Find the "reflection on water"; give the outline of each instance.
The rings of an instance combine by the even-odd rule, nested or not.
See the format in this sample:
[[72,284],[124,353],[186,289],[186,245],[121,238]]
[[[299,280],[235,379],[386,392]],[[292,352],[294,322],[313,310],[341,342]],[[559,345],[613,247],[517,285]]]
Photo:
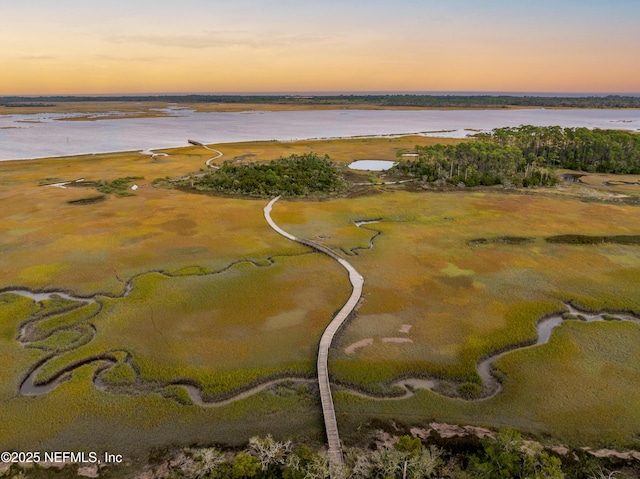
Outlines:
[[371,171],[386,171],[394,166],[395,162],[391,161],[381,160],[358,160],[353,162],[348,165],[350,169],[358,170]]
[[187,139],[195,137],[206,143],[218,143],[259,140],[288,140],[361,136],[397,135],[410,133],[434,136],[463,138],[479,131],[487,131],[493,128],[526,124],[613,129],[640,130],[640,110],[573,110],[516,109],[512,110],[431,110],[393,111],[377,110],[261,112],[257,114],[234,112],[194,112],[190,110],[173,110],[171,117],[106,119],[98,121],[56,121],[57,118],[68,118],[75,115],[44,113],[25,115],[0,115],[0,160],[19,159],[104,152],[187,146]]
[[26,290],[10,290],[6,291],[3,291],[3,293],[8,293],[15,294],[23,296],[28,297],[36,302],[44,300],[59,298],[75,301],[89,303],[95,302],[95,299],[91,297],[87,298],[73,296],[63,292],[58,291],[52,292],[34,292]]

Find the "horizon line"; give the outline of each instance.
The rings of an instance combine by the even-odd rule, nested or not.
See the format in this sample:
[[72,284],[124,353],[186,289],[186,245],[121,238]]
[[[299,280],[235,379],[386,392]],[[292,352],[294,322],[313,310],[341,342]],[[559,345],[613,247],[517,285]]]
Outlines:
[[298,91],[247,91],[225,92],[144,92],[133,93],[129,92],[99,93],[52,93],[44,94],[40,93],[28,94],[0,94],[0,98],[35,98],[58,97],[128,97],[145,96],[149,97],[174,96],[376,96],[385,95],[436,96],[539,96],[544,97],[557,96],[580,97],[625,96],[640,96],[640,92],[580,91],[518,91],[464,90],[443,90],[427,91],[405,90],[365,90],[361,91],[345,90],[329,90],[307,91],[302,90]]

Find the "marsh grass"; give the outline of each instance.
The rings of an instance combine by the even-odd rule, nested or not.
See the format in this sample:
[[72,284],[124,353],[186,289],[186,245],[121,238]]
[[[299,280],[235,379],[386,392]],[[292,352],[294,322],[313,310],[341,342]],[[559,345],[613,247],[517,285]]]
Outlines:
[[[33,228],[26,234],[15,238],[9,233],[23,220],[8,219],[0,229],[8,233],[2,236],[3,251],[11,257],[11,263],[0,271],[0,280],[10,286],[16,284],[33,289],[44,289],[55,285],[61,289],[88,295],[102,292],[114,295],[121,293],[125,279],[150,270],[178,270],[192,264],[207,271],[215,271],[235,261],[245,259],[259,259],[278,254],[294,254],[306,250],[272,234],[262,215],[262,202],[231,200],[214,201],[210,198],[170,191],[139,190],[136,197],[107,201],[78,210],[72,206],[62,206],[57,201],[64,201],[67,191],[37,190],[46,193],[44,197],[54,196],[33,208],[29,220]],[[15,218],[21,198],[9,202],[4,214]],[[57,222],[50,223],[53,216]]]
[[30,447],[40,450],[52,450],[64,446],[79,450],[118,451],[128,459],[147,458],[150,449],[163,448],[170,444],[201,444],[222,443],[232,445],[246,444],[247,438],[257,432],[264,436],[268,433],[280,438],[292,437],[317,443],[322,441],[321,417],[317,410],[317,403],[309,401],[308,394],[297,394],[290,396],[277,395],[267,391],[222,407],[204,408],[180,404],[173,398],[166,398],[159,394],[129,395],[106,393],[96,390],[91,383],[94,368],[87,366],[75,372],[74,378],[58,387],[55,393],[33,398],[18,397],[3,405],[0,415],[9,434],[0,434],[0,443],[3,448],[13,450]]
[[38,303],[41,307],[38,316],[52,315],[58,313],[67,311],[75,308],[80,305],[76,300],[68,299],[58,295],[53,295],[48,299],[44,299],[39,301]]
[[37,304],[24,296],[8,293],[0,293],[0,336],[4,342],[11,342],[18,334],[16,323],[37,314],[40,309]]
[[[68,312],[64,312],[70,305],[65,306],[64,308],[57,311],[47,310],[45,318],[36,322],[33,331],[34,340],[47,337],[55,331],[72,327],[96,315],[100,308],[100,303],[93,303],[79,307],[75,302],[76,309]],[[53,314],[56,312],[65,314]]]
[[41,349],[46,351],[57,352],[73,348],[81,342],[86,341],[91,337],[91,331],[84,331],[81,329],[75,329],[71,330],[65,330],[54,332],[45,339],[38,341],[30,342],[28,345],[29,348]]
[[[129,364],[119,364],[105,373],[102,379],[115,387],[139,379],[142,385],[183,380],[198,384],[207,399],[224,397],[270,378],[287,376],[308,377],[314,374],[315,347],[325,324],[332,313],[347,297],[341,285],[347,281],[329,260],[312,255],[279,258],[276,262],[262,267],[249,263],[239,263],[221,273],[169,276],[158,273],[143,274],[132,280],[132,291],[125,297],[102,297],[99,301],[56,316],[48,316],[35,323],[33,337],[27,346],[54,351],[59,353],[42,365],[35,378],[36,384],[46,383],[85,362],[99,366],[104,358],[112,358],[115,351],[131,353],[136,378],[132,377]],[[283,309],[291,314],[280,313]]]
[[169,385],[164,388],[162,392],[163,397],[173,400],[181,404],[186,405],[193,405],[191,398],[185,388],[177,385]]
[[[376,394],[389,393],[389,383],[406,375],[443,377],[479,385],[475,364],[489,354],[533,342],[537,336],[535,324],[548,314],[564,310],[564,300],[589,309],[640,310],[637,286],[640,276],[640,261],[633,246],[621,244],[576,245],[547,243],[539,241],[494,241],[480,247],[467,245],[474,238],[532,238],[568,234],[623,236],[640,230],[634,207],[588,203],[542,196],[503,195],[490,193],[422,194],[396,192],[363,199],[338,200],[312,205],[283,203],[274,217],[287,231],[351,248],[358,233],[348,230],[352,218],[383,218],[374,228],[382,232],[372,249],[349,259],[365,277],[365,298],[356,317],[342,333],[329,365],[336,381]],[[508,354],[504,359],[517,357],[521,361],[517,367],[498,369],[506,385],[497,397],[477,402],[442,398],[431,392],[418,392],[416,398],[390,402],[355,399],[346,393],[337,395],[339,419],[346,429],[376,417],[388,420],[403,418],[415,423],[432,419],[497,426],[510,426],[580,442],[592,440],[632,442],[639,421],[612,427],[590,417],[587,408],[565,421],[559,411],[571,411],[573,395],[582,389],[600,388],[599,382],[589,383],[588,375],[572,375],[565,365],[556,369],[558,357],[545,354],[547,345]],[[630,382],[609,397],[601,392],[590,404],[604,416],[620,417],[618,398],[634,389],[640,378],[635,372],[626,376]],[[591,329],[602,346],[609,340],[617,346],[617,339],[604,324]],[[602,347],[591,355],[590,364],[606,369],[609,353]],[[555,348],[572,348],[571,327],[563,327]],[[374,343],[346,355],[345,346],[370,337]],[[535,389],[530,385],[552,380],[562,384],[562,393],[556,393],[550,383]],[[413,343],[383,343],[384,337],[407,337]],[[531,371],[535,363],[535,378],[513,372],[519,367]],[[408,333],[399,333],[402,324],[413,325]],[[574,354],[567,364],[584,357]],[[638,325],[629,324],[624,327],[637,331]]]
[[[93,305],[65,311],[72,303],[39,304],[11,294],[0,294],[0,402],[0,419],[10,433],[0,433],[0,445],[5,449],[55,450],[94,447],[144,454],[152,447],[199,442],[241,444],[252,435],[306,436],[324,442],[320,409],[311,391],[279,395],[267,391],[223,407],[202,408],[183,404],[183,388],[170,388],[168,382],[187,379],[200,385],[208,397],[222,397],[266,378],[284,375],[313,376],[317,341],[331,316],[348,297],[348,279],[335,263],[277,235],[263,222],[263,201],[216,198],[151,187],[151,180],[142,180],[136,196],[79,206],[65,203],[87,195],[81,190],[38,187],[44,179],[112,180],[130,176],[177,178],[201,168],[212,153],[200,147],[166,150],[171,155],[152,162],[148,155],[130,153],[27,162],[1,162],[3,206],[0,216],[1,286],[63,290],[97,298],[103,308],[92,318]],[[528,195],[475,191],[416,194],[376,187],[379,194],[317,202],[279,202],[272,216],[284,229],[342,252],[358,252],[348,259],[365,277],[364,298],[357,315],[342,332],[332,351],[331,372],[336,382],[371,391],[389,392],[389,380],[407,375],[437,375],[478,384],[475,366],[480,357],[535,337],[535,322],[567,301],[593,309],[640,310],[640,261],[635,246],[616,244],[580,245],[504,241],[472,247],[467,242],[479,238],[538,238],[549,235],[633,235],[640,232],[640,221],[635,208],[621,204],[587,203],[531,190]],[[640,377],[634,365],[624,364],[610,346],[631,358],[637,357],[637,324],[569,325],[559,328],[549,345],[511,353],[498,363],[505,389],[494,398],[477,402],[446,398],[420,390],[410,399],[372,402],[343,392],[334,395],[343,437],[357,441],[357,428],[377,420],[422,424],[430,420],[514,427],[579,443],[593,441],[633,443],[640,421],[628,405],[639,404]],[[41,345],[51,351],[82,342],[73,329],[91,324],[97,329],[95,339],[60,355],[44,367],[40,380],[48,379],[72,363],[107,354],[118,364],[106,373],[105,381],[126,388],[141,381],[167,391],[134,394],[98,391],[91,380],[102,364],[97,361],[74,370],[73,378],[40,397],[18,397],[19,382],[45,352],[23,348],[17,340],[18,326],[30,318],[45,318],[36,324]],[[226,159],[249,154],[257,161],[314,151],[344,163],[361,158],[395,159],[397,153],[438,139],[400,138],[284,143],[272,142],[218,145]],[[370,228],[381,233],[367,250],[373,231],[353,226],[355,220],[382,219]],[[345,346],[370,337],[374,343],[347,356]],[[393,337],[411,338],[412,343],[382,342]],[[126,298],[120,297],[130,279],[134,288]],[[406,334],[399,331],[404,324],[413,326]]]
[[113,386],[131,385],[135,383],[137,378],[137,373],[131,366],[131,365],[125,362],[119,362],[102,374],[101,379],[106,383]]
[[[38,306],[28,298],[12,294],[0,294],[0,360],[3,365],[2,373],[0,377],[0,395],[4,404],[16,395],[22,379],[27,371],[35,361],[39,360],[43,355],[41,351],[24,349],[17,340],[19,325],[24,319],[38,312]],[[2,413],[0,407],[0,419],[2,419]]]

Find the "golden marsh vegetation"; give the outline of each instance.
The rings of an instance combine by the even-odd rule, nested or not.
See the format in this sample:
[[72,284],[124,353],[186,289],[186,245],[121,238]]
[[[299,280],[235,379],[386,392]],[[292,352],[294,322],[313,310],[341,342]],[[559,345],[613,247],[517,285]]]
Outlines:
[[[187,381],[200,387],[204,398],[224,397],[273,377],[313,377],[317,339],[349,294],[348,279],[334,261],[277,235],[263,220],[264,201],[219,197],[151,186],[156,178],[180,178],[203,169],[214,153],[197,146],[165,151],[169,156],[124,153],[0,164],[0,290],[64,291],[97,301],[85,306],[57,300],[35,302],[16,294],[0,294],[0,356],[5,367],[0,375],[0,418],[10,432],[0,435],[4,448],[111,447],[116,444],[133,454],[170,443],[217,442],[241,444],[254,434],[270,434],[324,441],[319,408],[313,385],[284,384],[217,408],[196,406],[175,382]],[[488,399],[469,401],[420,390],[407,399],[364,399],[353,390],[384,396],[393,380],[404,377],[444,377],[462,383],[480,383],[475,364],[490,353],[536,338],[536,323],[547,314],[564,310],[568,300],[587,309],[640,310],[640,260],[638,246],[615,244],[553,244],[544,240],[552,235],[636,235],[640,230],[637,207],[618,201],[620,195],[636,198],[636,177],[597,179],[591,174],[582,183],[522,191],[456,189],[445,191],[407,191],[403,185],[361,186],[354,195],[323,201],[279,201],[272,214],[275,221],[290,233],[325,245],[346,256],[365,278],[364,296],[357,313],[334,344],[330,365],[333,380],[346,388],[335,395],[337,415],[346,441],[357,441],[357,428],[378,419],[419,426],[432,420],[512,427],[576,443],[634,444],[640,427],[639,325],[625,322],[562,323],[548,344],[509,353],[495,363],[503,380],[502,392]],[[262,161],[312,151],[341,163],[370,158],[394,160],[397,154],[438,140],[416,137],[312,142],[212,145],[227,159]],[[100,365],[94,362],[73,369],[72,378],[40,397],[20,396],[19,386],[32,367],[51,355],[34,380],[44,383],[73,364],[106,354],[116,363],[102,379],[113,386],[103,391],[92,382]],[[141,177],[132,196],[106,195],[100,203],[68,203],[98,194],[87,182],[63,188],[43,185],[83,178],[89,183],[126,177]],[[18,339],[20,327],[31,320],[36,328],[25,348]],[[490,240],[506,237],[531,238],[519,244]],[[369,181],[366,174],[348,173],[353,183]],[[357,228],[355,221],[379,220]]]
[[[631,234],[639,229],[634,207],[593,203],[543,196],[479,192],[427,193],[388,192],[379,196],[306,205],[284,203],[275,219],[296,234],[344,247],[363,246],[363,238],[341,233],[345,225],[364,218],[380,218],[380,222],[368,227],[381,231],[372,250],[358,250],[359,254],[349,259],[366,278],[364,298],[357,316],[344,331],[331,362],[335,381],[382,395],[393,378],[407,376],[444,377],[477,382],[476,364],[491,352],[536,339],[536,323],[547,314],[565,309],[567,300],[588,309],[639,310],[640,301],[636,286],[640,280],[640,260],[636,246],[550,244],[543,239],[557,234]],[[412,425],[430,419],[514,426],[539,433],[550,432],[575,441],[611,438],[629,442],[638,431],[637,405],[640,400],[634,385],[640,379],[636,347],[638,324],[565,322],[553,334],[551,343],[505,355],[496,365],[504,378],[504,389],[495,397],[479,401],[448,400],[426,390],[404,401],[370,401],[343,392],[336,401],[344,422],[355,426],[379,417],[402,417]],[[468,245],[473,238],[530,237],[532,241],[521,244]],[[607,420],[587,412],[608,410],[603,400],[612,407]],[[350,352],[347,346],[371,339]]]

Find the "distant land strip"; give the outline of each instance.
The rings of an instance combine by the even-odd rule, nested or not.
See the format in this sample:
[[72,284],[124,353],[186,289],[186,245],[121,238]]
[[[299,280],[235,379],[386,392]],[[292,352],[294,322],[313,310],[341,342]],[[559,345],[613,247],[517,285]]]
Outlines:
[[640,96],[625,95],[545,96],[482,95],[431,95],[409,94],[359,95],[348,94],[342,95],[289,94],[275,95],[212,95],[186,94],[184,95],[96,96],[0,96],[0,106],[9,107],[42,106],[53,106],[57,103],[74,102],[155,102],[180,103],[269,104],[322,106],[333,105],[339,106],[360,105],[383,108],[404,107],[427,108],[508,108],[512,107],[581,108],[615,109],[624,108],[640,108]]

